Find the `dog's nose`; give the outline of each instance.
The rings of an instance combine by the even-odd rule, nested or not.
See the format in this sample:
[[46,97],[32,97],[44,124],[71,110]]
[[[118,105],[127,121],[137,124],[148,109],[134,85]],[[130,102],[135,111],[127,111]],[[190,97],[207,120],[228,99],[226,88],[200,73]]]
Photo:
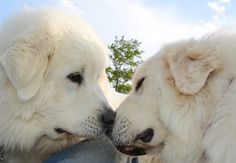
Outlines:
[[103,122],[103,126],[105,129],[105,134],[109,136],[111,134],[114,121],[115,121],[116,113],[117,112],[115,112],[111,109],[106,109],[106,111],[102,114],[101,118],[102,124]]
[[141,133],[137,135],[136,140],[140,140],[144,142],[145,143],[147,143],[151,141],[154,135],[154,133],[153,129],[149,128],[145,130]]
[[106,109],[104,113],[103,113],[101,117],[102,123],[104,123],[106,125],[112,125],[114,122],[116,116],[116,112],[115,112],[111,109]]

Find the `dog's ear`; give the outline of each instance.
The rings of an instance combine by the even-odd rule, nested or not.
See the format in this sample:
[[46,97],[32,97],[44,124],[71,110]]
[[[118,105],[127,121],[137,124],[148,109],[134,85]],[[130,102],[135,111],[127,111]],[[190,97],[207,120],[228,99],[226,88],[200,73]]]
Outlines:
[[35,96],[39,89],[43,80],[44,74],[47,68],[49,58],[52,53],[52,50],[50,46],[50,41],[48,37],[44,37],[46,33],[40,34],[33,33],[30,35],[26,35],[18,36],[14,42],[3,54],[0,59],[0,63],[3,67],[5,71],[8,78],[16,90],[17,94],[22,101],[26,101],[31,99]]
[[211,54],[195,52],[190,50],[185,50],[176,55],[169,56],[167,57],[168,59],[169,67],[173,77],[175,85],[181,94],[182,93],[188,95],[193,95],[199,92],[204,86],[205,85],[210,74],[216,70],[219,67],[218,62],[216,55],[211,55]]

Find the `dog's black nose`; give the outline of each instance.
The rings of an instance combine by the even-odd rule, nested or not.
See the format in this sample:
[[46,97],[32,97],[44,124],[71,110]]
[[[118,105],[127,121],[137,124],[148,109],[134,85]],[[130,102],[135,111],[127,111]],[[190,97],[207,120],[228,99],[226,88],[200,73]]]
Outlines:
[[106,108],[105,111],[101,116],[101,121],[103,124],[103,126],[105,130],[105,134],[109,136],[111,134],[113,126],[114,120],[115,122],[116,113],[117,112],[115,112],[110,108]]
[[105,125],[112,125],[114,122],[116,116],[116,112],[115,112],[111,109],[106,109],[104,113],[102,114],[101,119],[102,123]]
[[142,132],[143,133],[137,135],[136,140],[140,140],[144,142],[145,143],[147,143],[151,141],[154,135],[154,133],[153,129],[149,128],[145,130]]

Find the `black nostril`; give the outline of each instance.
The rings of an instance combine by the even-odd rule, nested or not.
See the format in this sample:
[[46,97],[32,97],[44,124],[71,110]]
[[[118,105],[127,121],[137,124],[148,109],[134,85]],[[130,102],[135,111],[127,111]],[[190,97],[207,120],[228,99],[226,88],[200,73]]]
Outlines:
[[140,140],[146,143],[150,142],[152,139],[154,135],[154,133],[153,129],[149,128],[147,129],[140,134],[136,137],[136,140]]
[[102,122],[106,125],[110,125],[113,124],[116,116],[116,112],[112,111],[114,110],[108,109],[110,110],[106,110],[105,113],[102,114],[101,118]]

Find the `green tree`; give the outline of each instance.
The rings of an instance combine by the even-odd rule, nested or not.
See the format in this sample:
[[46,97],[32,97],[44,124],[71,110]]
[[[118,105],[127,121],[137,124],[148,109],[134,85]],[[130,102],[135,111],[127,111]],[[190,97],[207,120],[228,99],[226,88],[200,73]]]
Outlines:
[[111,66],[106,69],[106,73],[108,74],[108,78],[117,92],[123,93],[127,94],[131,89],[131,86],[130,81],[135,70],[142,61],[141,55],[143,51],[139,49],[141,44],[137,39],[125,40],[125,36],[121,36],[119,39],[116,35],[114,42],[110,45],[107,47],[109,48],[111,53],[109,55],[111,61],[110,65]]

